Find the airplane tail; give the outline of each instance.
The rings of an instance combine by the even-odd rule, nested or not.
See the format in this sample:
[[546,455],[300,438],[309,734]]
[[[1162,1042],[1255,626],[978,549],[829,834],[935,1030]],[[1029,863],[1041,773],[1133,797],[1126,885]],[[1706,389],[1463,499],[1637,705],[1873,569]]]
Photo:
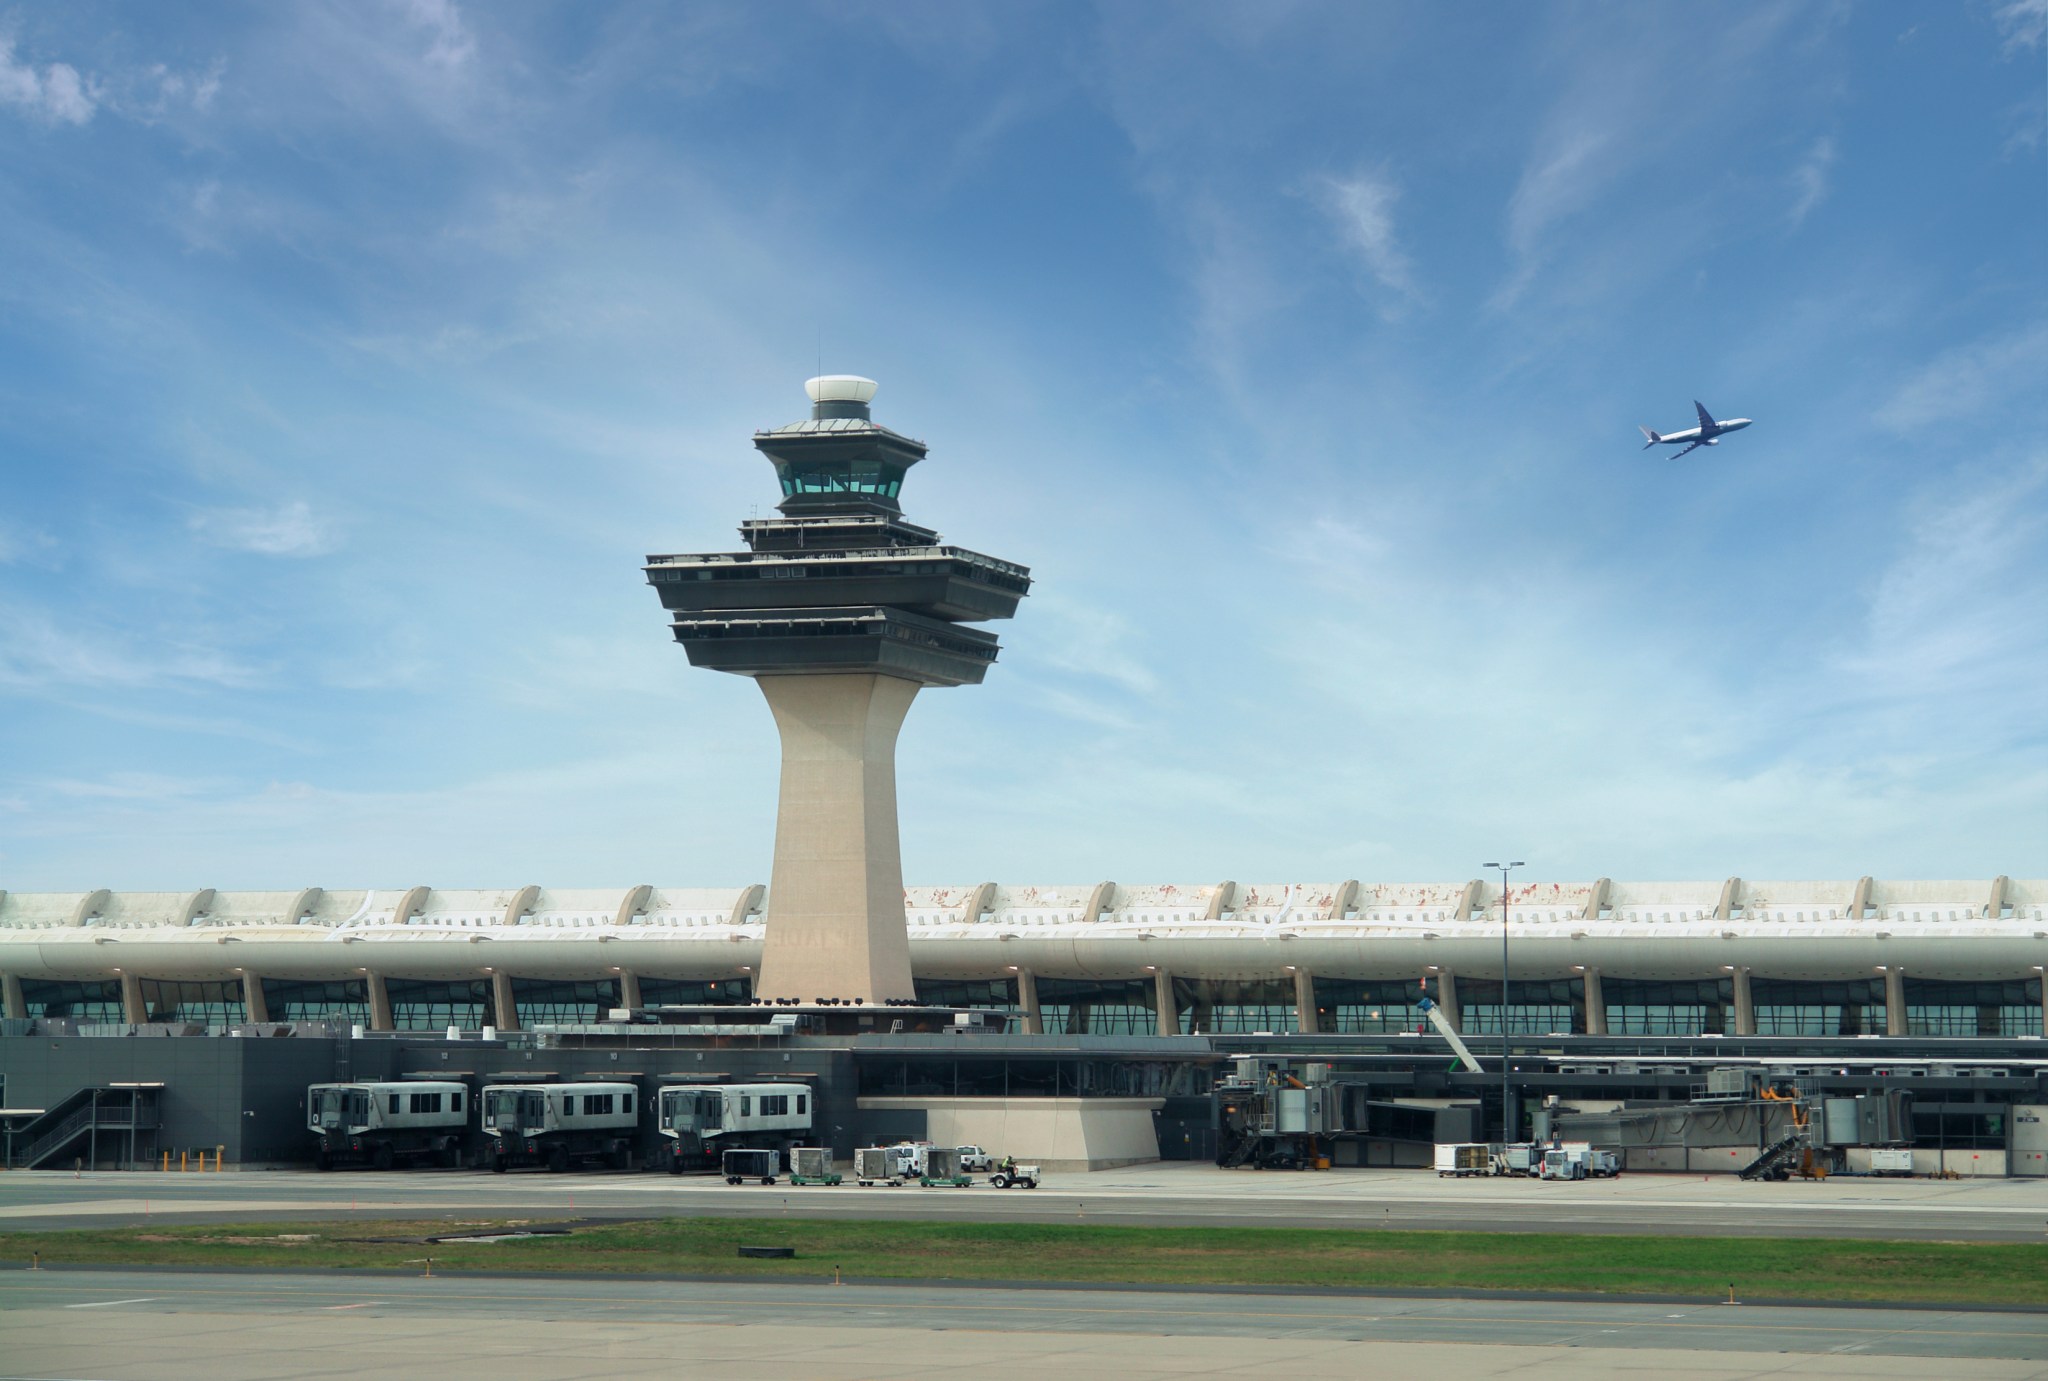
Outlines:
[[1641,430],[1646,438],[1644,450],[1660,443],[1663,439],[1659,433],[1645,426],[1639,426],[1639,430]]

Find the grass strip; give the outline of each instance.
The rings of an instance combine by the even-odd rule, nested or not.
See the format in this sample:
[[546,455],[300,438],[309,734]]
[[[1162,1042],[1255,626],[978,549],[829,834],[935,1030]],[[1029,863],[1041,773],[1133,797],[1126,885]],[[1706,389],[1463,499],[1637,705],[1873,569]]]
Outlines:
[[[2048,1244],[1995,1244],[1817,1239],[1599,1236],[1276,1228],[1154,1227],[672,1217],[577,1227],[571,1234],[502,1241],[424,1243],[428,1236],[521,1228],[519,1220],[456,1219],[181,1226],[138,1229],[0,1232],[0,1258],[24,1263],[37,1251],[46,1264],[161,1265],[335,1269],[406,1266],[432,1255],[436,1271],[595,1272],[814,1278],[840,1268],[847,1279],[930,1279],[1295,1287],[1497,1289],[1722,1297],[1732,1283],[1740,1297],[2048,1306]],[[795,1260],[756,1260],[737,1256],[740,1244],[796,1247]]]

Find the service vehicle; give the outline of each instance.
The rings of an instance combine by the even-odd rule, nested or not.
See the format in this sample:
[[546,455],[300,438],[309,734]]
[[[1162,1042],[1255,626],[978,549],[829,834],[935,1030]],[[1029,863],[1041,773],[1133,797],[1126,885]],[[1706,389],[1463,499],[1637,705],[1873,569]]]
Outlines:
[[553,1084],[488,1085],[482,1090],[482,1130],[487,1142],[484,1154],[492,1171],[503,1172],[517,1165],[542,1165],[554,1173],[568,1170],[574,1164],[601,1163],[616,1169],[633,1169],[642,1113],[638,1086],[623,1082],[580,1082]]
[[1036,1189],[1040,1181],[1040,1166],[1036,1164],[1022,1164],[1006,1161],[998,1165],[990,1177],[990,1185],[997,1189],[1019,1188]]
[[748,1180],[758,1180],[761,1185],[774,1185],[781,1170],[781,1152],[769,1149],[743,1148],[723,1150],[721,1157],[721,1171],[728,1185],[738,1185]]
[[1440,1143],[1435,1146],[1435,1168],[1440,1177],[1490,1176],[1495,1173],[1494,1147],[1486,1143]]
[[993,1170],[995,1163],[995,1158],[980,1146],[964,1145],[956,1148],[961,1170],[970,1173],[987,1173]]
[[1548,1147],[1542,1142],[1510,1143],[1501,1149],[1496,1174],[1530,1176],[1539,1176],[1542,1168],[1543,1157]]
[[857,1184],[864,1186],[882,1184],[894,1187],[902,1185],[906,1178],[903,1168],[903,1158],[898,1153],[899,1147],[865,1147],[855,1151],[855,1176]]
[[472,1111],[468,1086],[457,1082],[399,1081],[314,1084],[307,1089],[307,1124],[315,1139],[315,1164],[323,1171],[340,1164],[357,1163],[387,1171],[400,1162],[455,1167],[462,1163]]
[[959,1152],[953,1148],[930,1147],[925,1151],[923,1167],[918,1177],[921,1187],[971,1187],[973,1178],[961,1168]]
[[656,1130],[664,1144],[662,1153],[670,1172],[719,1167],[724,1150],[762,1148],[784,1152],[810,1139],[813,1115],[811,1086],[799,1082],[742,1084],[678,1084],[662,1086],[657,1095]]
[[1620,1172],[1619,1155],[1614,1152],[1595,1149],[1585,1144],[1568,1144],[1547,1150],[1544,1154],[1540,1178],[1548,1180],[1576,1180],[1616,1177]]
[[835,1186],[843,1183],[843,1176],[838,1172],[830,1147],[796,1147],[789,1150],[790,1184],[798,1186],[818,1185]]

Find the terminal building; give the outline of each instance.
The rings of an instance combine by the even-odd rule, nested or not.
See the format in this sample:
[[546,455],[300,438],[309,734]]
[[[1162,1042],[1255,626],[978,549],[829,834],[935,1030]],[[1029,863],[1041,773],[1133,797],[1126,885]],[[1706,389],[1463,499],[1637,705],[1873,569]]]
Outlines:
[[[2044,1034],[2043,962],[2048,960],[2048,882],[2003,878],[1950,882],[1772,882],[1527,884],[1503,901],[1497,883],[1088,885],[916,887],[902,893],[915,998],[925,1003],[1002,1010],[1015,1034],[1093,1036],[1386,1035],[1417,1031],[1421,996],[1438,1001],[1461,1032],[1628,1037],[1719,1036],[2040,1039]],[[163,893],[0,893],[0,972],[6,1017],[136,1025],[338,1021],[375,1031],[517,1030],[596,1021],[616,1007],[753,1002],[773,898],[766,887],[672,888],[645,885],[607,889],[376,889]],[[1507,1004],[1502,1006],[1502,922],[1509,938]]]
[[[975,625],[1012,616],[1032,586],[1027,568],[945,543],[903,516],[899,494],[927,446],[873,420],[873,380],[825,375],[809,381],[810,416],[753,436],[782,490],[778,517],[742,523],[743,551],[650,556],[641,570],[692,665],[753,678],[777,721],[783,756],[773,867],[766,883],[718,887],[302,888],[274,891],[0,893],[0,1129],[6,1164],[146,1162],[179,1146],[241,1164],[306,1162],[306,1086],[345,1079],[631,1078],[645,1082],[801,1078],[815,1089],[816,1137],[839,1155],[899,1135],[978,1143],[1061,1167],[1274,1153],[1248,1107],[1295,1074],[1325,1082],[1336,1164],[1426,1164],[1432,1142],[1517,1139],[1552,1107],[1629,1124],[1627,1103],[1683,1100],[1702,1075],[1798,1082],[1802,1099],[1912,1092],[1912,1153],[1940,1171],[2048,1174],[2048,1143],[2014,1137],[2048,1113],[2048,880],[1583,882],[1501,886],[1471,881],[903,886],[895,788],[896,732],[920,690],[978,685],[998,656],[997,638]],[[1496,1061],[1485,1072],[1449,1059],[1455,1044]],[[1682,1127],[1677,1158],[1642,1163],[1698,1169]]]
[[[856,1146],[906,1136],[987,1144],[1069,1170],[1160,1158],[1217,1159],[1226,1082],[1245,1057],[1329,1063],[1361,1092],[1360,1137],[1334,1148],[1336,1164],[1425,1165],[1445,1108],[1477,1108],[1469,1135],[1500,1137],[1498,1054],[1505,1020],[1520,1131],[1548,1099],[1599,1112],[1635,1100],[1684,1100],[1710,1072],[1734,1067],[1799,1077],[1829,1095],[1910,1090],[1914,1165],[1927,1173],[2036,1174],[2048,1160],[2022,1148],[2048,1105],[2042,962],[2048,959],[2048,881],[1890,882],[1868,878],[1835,882],[1517,884],[1507,902],[1508,998],[1502,1007],[1502,909],[1498,884],[1237,884],[912,887],[903,893],[915,1003],[1003,1014],[1001,1034],[948,1035],[905,1030],[896,1005],[836,1006],[832,1033],[606,1027],[616,1009],[729,1009],[736,1024],[784,1009],[758,996],[767,887],[442,890],[434,888],[0,895],[0,1108],[97,1120],[96,1162],[154,1164],[162,1153],[194,1146],[243,1165],[306,1163],[303,1097],[309,1083],[348,1077],[600,1077],[628,1067],[649,1078],[804,1077],[818,1088],[819,1136],[845,1159]],[[1453,1072],[1446,1043],[1425,1028],[1419,998],[1439,1001],[1487,1068]],[[1736,1169],[1719,1148],[1701,1147],[1659,1168]]]

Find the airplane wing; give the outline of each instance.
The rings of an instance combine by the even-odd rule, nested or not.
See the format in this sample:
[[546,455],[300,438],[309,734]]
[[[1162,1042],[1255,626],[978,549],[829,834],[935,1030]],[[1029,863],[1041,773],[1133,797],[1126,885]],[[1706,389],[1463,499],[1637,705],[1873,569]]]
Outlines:
[[1681,450],[1672,454],[1671,459],[1676,459],[1687,455],[1691,451],[1709,443],[1703,440],[1695,440]]
[[1701,403],[1695,399],[1695,406],[1700,426],[1705,431],[1711,432],[1717,424]]

